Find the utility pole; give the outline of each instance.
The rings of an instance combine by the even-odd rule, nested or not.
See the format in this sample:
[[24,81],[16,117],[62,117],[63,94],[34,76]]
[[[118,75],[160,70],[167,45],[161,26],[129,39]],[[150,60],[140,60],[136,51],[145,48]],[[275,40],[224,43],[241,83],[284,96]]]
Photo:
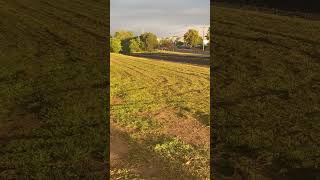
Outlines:
[[206,27],[204,25],[202,28],[202,41],[203,51],[205,51],[204,46],[204,31]]
[[172,50],[174,53],[175,49],[175,44],[174,40],[175,36],[175,33],[169,33],[170,35],[169,40],[172,41]]
[[173,53],[175,50],[175,44],[176,46],[175,42],[175,38],[178,37],[174,35],[172,36],[173,48]]

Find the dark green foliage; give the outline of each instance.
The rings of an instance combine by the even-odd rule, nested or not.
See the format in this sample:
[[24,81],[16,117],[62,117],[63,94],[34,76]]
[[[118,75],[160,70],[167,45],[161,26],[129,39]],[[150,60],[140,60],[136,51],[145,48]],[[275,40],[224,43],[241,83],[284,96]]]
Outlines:
[[121,43],[122,47],[122,51],[120,52],[125,53],[129,53],[130,51],[130,41],[134,38],[127,38],[129,39],[122,40]]
[[155,50],[158,46],[158,42],[157,37],[156,35],[150,32],[146,32],[148,33],[145,33],[141,35],[140,34],[140,38],[142,42],[142,49],[146,51],[151,51]]
[[178,48],[184,45],[185,44],[181,41],[176,41],[175,44]]

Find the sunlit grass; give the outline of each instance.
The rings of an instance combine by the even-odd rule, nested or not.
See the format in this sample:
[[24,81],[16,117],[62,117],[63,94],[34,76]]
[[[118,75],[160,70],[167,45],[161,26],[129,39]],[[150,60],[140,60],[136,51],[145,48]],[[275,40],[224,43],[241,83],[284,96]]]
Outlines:
[[[209,77],[209,68],[169,62],[157,61],[150,59],[133,57],[119,54],[111,54],[111,79],[110,83],[111,93],[111,113],[114,117],[115,123],[127,128],[135,130],[134,133],[130,132],[130,137],[135,141],[142,141],[143,148],[149,153],[143,154],[131,152],[133,158],[131,163],[137,162],[142,163],[148,159],[158,157],[161,161],[165,161],[167,165],[163,165],[162,169],[168,169],[167,176],[171,176],[169,172],[183,172],[187,174],[175,173],[178,177],[194,177],[209,178],[209,151],[208,147],[196,147],[177,139],[171,139],[163,131],[163,125],[157,121],[154,113],[160,111],[164,111],[169,107],[177,110],[175,116],[188,115],[193,117],[202,123],[204,127],[209,125],[209,92],[210,88]],[[169,152],[174,154],[169,155]]]

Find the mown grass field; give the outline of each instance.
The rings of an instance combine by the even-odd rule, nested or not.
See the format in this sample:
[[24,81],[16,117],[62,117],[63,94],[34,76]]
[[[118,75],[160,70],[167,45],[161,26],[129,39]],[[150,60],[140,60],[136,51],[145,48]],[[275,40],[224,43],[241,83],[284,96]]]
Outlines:
[[0,179],[101,179],[108,173],[105,167],[108,156],[107,150],[108,144],[107,139],[107,105],[108,101],[107,92],[108,83],[107,54],[106,48],[108,43],[105,36],[108,31],[107,3],[100,0],[31,0],[27,1],[13,0],[0,0],[0,122]]
[[117,54],[111,54],[110,67],[111,125],[111,178],[134,178],[149,179],[153,178],[160,179],[209,179],[209,116],[210,112],[209,97],[210,92],[209,67],[205,67],[162,61],[146,58],[141,58]]
[[320,21],[272,14],[242,9],[230,8],[218,5],[211,8],[213,15],[212,21],[213,25],[213,62],[211,70],[213,107],[212,112],[212,144],[214,169],[216,178],[221,179],[296,179],[315,179],[319,177],[320,153],[319,143],[320,133],[320,124],[319,120],[320,114],[320,63]]

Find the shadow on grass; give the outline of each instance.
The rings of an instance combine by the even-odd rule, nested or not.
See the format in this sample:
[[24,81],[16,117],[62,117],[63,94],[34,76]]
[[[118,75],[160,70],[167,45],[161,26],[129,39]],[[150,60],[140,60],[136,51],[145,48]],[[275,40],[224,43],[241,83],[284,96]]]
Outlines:
[[133,54],[129,54],[129,55],[137,57],[143,57],[158,60],[168,61],[173,62],[184,63],[196,65],[205,66],[209,66],[210,62],[210,57],[208,56],[203,56],[181,55],[177,54],[159,53],[131,53]]
[[[189,173],[177,166],[177,162],[175,162],[170,159],[165,158],[158,154],[153,151],[150,147],[151,147],[157,144],[165,142],[168,138],[164,136],[149,137],[145,138],[143,142],[139,142],[136,140],[131,138],[128,132],[118,132],[123,139],[127,141],[129,145],[128,155],[124,157],[127,158],[123,160],[127,162],[122,165],[128,167],[116,167],[119,169],[131,169],[130,176],[141,177],[148,179],[194,179],[195,177]],[[120,176],[116,178],[121,178]]]
[[198,121],[207,126],[211,125],[210,124],[210,115],[199,111],[197,111],[195,116],[197,117]]

